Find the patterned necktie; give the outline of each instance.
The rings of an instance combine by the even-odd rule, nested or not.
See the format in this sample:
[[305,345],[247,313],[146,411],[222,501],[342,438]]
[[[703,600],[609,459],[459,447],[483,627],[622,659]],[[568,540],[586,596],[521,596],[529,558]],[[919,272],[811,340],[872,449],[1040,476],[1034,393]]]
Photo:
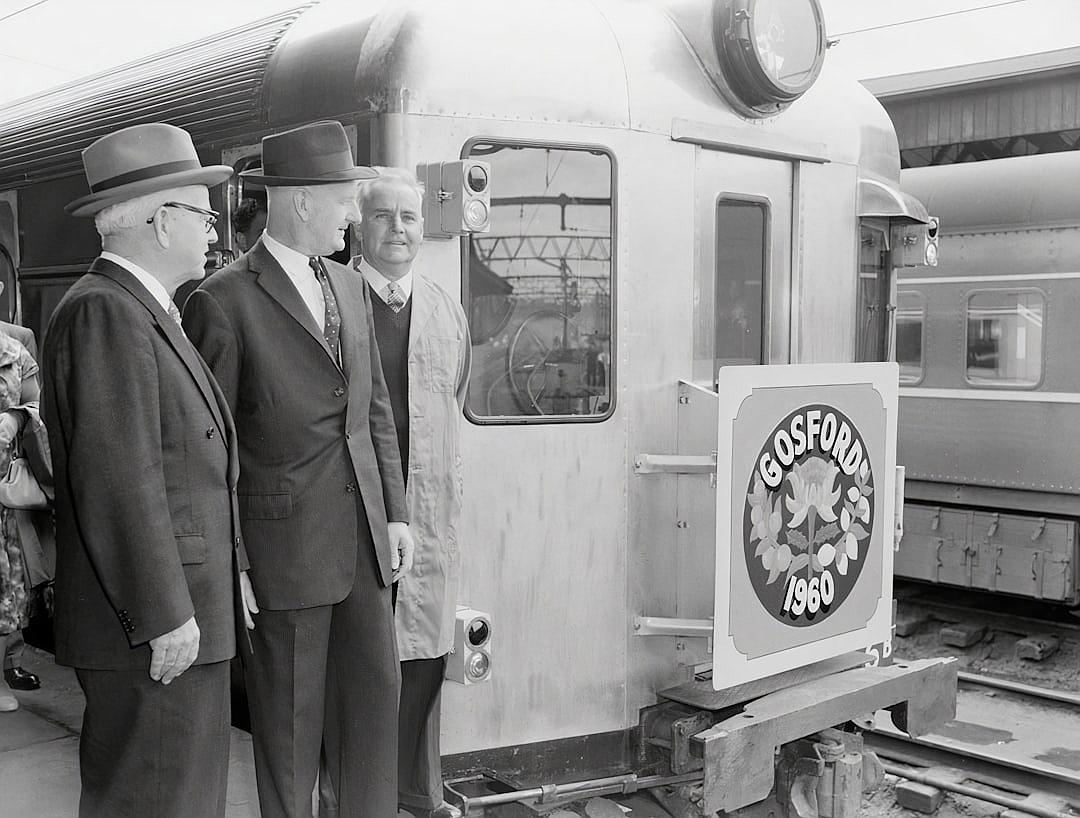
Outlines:
[[167,311],[168,315],[173,319],[183,332],[181,314],[175,303],[170,300],[168,304]]
[[405,301],[400,288],[396,283],[390,282],[384,290],[385,296],[385,301],[392,311],[396,313],[400,311],[404,305]]
[[319,257],[309,257],[309,263],[321,288],[325,304],[323,334],[334,361],[339,361],[339,340],[341,320],[336,300],[327,278],[325,267]]

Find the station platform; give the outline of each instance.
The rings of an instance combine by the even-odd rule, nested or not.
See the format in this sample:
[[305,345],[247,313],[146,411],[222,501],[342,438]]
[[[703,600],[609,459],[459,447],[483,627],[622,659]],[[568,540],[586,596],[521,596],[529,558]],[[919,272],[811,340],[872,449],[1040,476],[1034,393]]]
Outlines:
[[[84,700],[73,670],[56,665],[50,654],[28,646],[24,653],[22,666],[42,677],[42,689],[30,692],[16,691],[21,709],[11,713],[0,713],[0,815],[39,818],[73,818],[79,811],[78,741],[84,708]],[[259,818],[251,737],[244,731],[233,728],[232,733],[226,816],[230,818]]]

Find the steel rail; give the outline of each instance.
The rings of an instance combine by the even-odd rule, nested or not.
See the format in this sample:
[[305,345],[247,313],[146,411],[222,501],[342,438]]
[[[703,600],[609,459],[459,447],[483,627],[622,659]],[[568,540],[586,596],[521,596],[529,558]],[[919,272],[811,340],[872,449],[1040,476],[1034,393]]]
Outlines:
[[962,671],[958,671],[958,680],[971,684],[1018,693],[1029,697],[1050,700],[1080,707],[1080,694],[1067,691],[1059,691],[1005,679]]
[[996,793],[935,776],[922,772],[917,769],[882,761],[882,766],[887,773],[912,781],[943,790],[999,805],[1009,809],[1033,815],[1039,818],[1076,818],[1075,813],[1063,812],[1047,808],[1018,799],[1000,795]]

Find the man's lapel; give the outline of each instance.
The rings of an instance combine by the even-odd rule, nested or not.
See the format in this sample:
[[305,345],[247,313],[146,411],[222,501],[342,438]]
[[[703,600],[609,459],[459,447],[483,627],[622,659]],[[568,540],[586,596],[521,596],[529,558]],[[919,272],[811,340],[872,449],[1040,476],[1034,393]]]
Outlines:
[[257,273],[257,282],[296,322],[302,326],[332,360],[332,356],[320,326],[316,323],[310,311],[286,273],[260,239],[252,248],[247,257],[248,268]]
[[430,287],[425,279],[414,271],[413,275],[412,300],[408,348],[410,354],[414,351],[419,343],[426,325],[431,318],[435,310],[435,303]]
[[224,432],[225,421],[215,393],[210,383],[202,361],[176,321],[166,313],[159,303],[141,283],[126,269],[106,259],[96,258],[88,270],[109,278],[125,289],[148,310],[158,329],[183,362],[193,378],[222,433],[219,437],[223,445],[228,445]]

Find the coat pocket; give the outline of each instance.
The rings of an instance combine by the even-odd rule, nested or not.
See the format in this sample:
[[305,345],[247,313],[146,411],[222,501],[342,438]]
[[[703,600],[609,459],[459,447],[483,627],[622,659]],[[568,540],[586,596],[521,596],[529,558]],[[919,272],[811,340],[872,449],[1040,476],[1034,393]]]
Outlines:
[[443,393],[448,393],[456,391],[457,385],[459,351],[461,343],[459,339],[450,337],[429,336],[424,343],[425,368],[429,388],[432,392]]
[[175,538],[177,545],[178,553],[182,564],[199,564],[204,562],[206,557],[206,544],[203,535],[191,534],[193,535],[176,535]]
[[280,493],[256,494],[238,494],[240,515],[242,519],[256,519],[271,520],[288,518],[292,513],[292,495],[289,491]]

